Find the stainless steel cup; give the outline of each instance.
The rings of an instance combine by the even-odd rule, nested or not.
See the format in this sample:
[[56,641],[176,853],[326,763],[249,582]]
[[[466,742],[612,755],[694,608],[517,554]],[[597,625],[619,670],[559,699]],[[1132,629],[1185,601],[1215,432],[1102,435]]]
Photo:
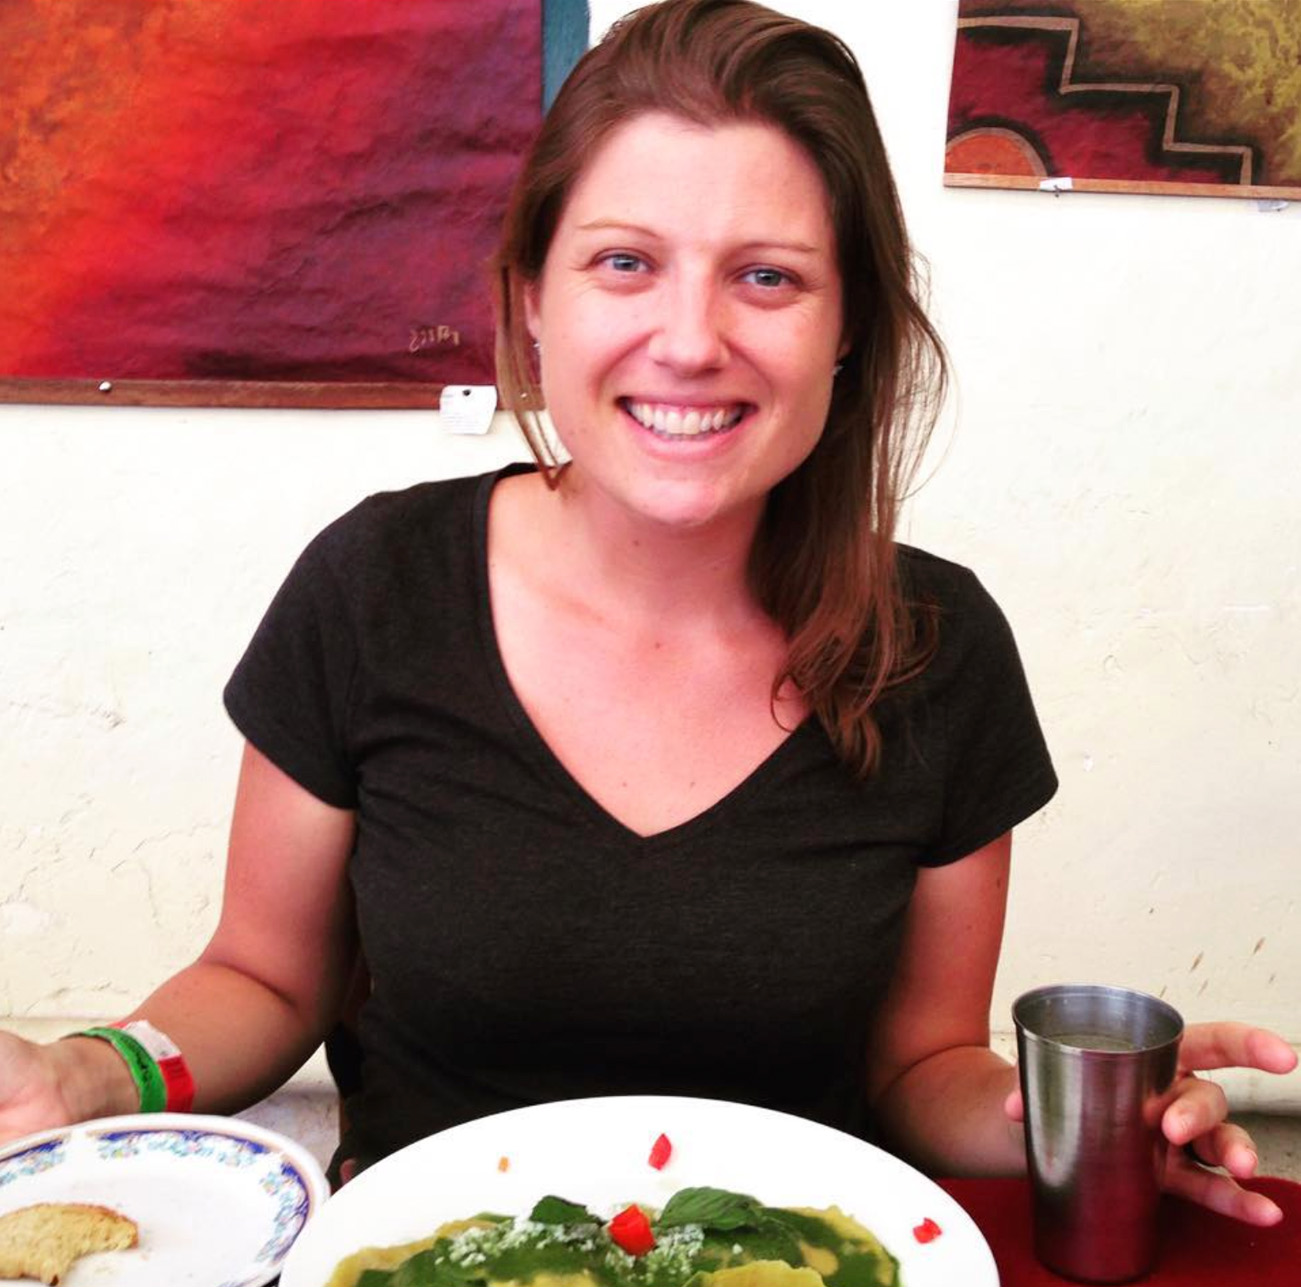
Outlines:
[[1058,985],[1029,991],[1013,1005],[1025,1115],[1027,1154],[1034,1198],[1034,1243],[1039,1261],[1060,1275],[1085,1282],[1118,1283],[1140,1277],[1153,1267],[1157,1250],[1157,1210],[1166,1149],[1159,1122],[1174,1079],[1184,1021],[1170,1005],[1138,991],[1096,985]]

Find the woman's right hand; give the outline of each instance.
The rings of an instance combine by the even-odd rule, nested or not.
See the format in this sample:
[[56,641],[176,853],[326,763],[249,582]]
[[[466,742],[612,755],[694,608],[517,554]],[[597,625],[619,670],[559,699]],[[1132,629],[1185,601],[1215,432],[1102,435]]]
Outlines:
[[58,1053],[50,1046],[40,1045],[0,1031],[0,1144],[40,1130],[66,1125],[72,1120],[71,1111],[61,1088]]
[[41,1045],[0,1030],[0,1144],[39,1131],[57,1128],[91,1117],[131,1111],[138,1094],[124,1062],[108,1044],[93,1038],[63,1040]]

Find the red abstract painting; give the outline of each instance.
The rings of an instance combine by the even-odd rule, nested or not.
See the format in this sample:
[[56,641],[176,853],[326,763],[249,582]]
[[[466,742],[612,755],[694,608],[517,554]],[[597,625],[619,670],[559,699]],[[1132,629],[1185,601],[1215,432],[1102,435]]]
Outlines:
[[543,94],[543,0],[38,0],[0,7],[0,334],[0,397],[55,400],[76,400],[102,383],[138,392],[142,401],[396,405],[434,402],[443,382],[493,384],[493,331],[488,267],[510,183],[541,117]]
[[953,185],[1019,187],[1069,185],[1097,190],[1294,198],[1301,194],[1301,0],[1062,0],[960,0],[949,119],[945,181]]

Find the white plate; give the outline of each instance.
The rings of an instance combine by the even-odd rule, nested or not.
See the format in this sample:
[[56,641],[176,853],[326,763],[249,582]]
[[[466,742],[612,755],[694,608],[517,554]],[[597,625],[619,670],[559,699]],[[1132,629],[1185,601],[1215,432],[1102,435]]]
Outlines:
[[78,1261],[62,1281],[65,1287],[260,1287],[275,1277],[292,1243],[329,1196],[321,1167],[303,1147],[275,1133],[237,1119],[186,1114],[150,1114],[105,1118],[31,1136],[0,1146],[0,1214],[38,1202],[86,1202],[107,1205],[136,1221],[141,1245],[134,1250],[93,1255]]
[[[784,1114],[719,1101],[663,1097],[613,1097],[560,1102],[505,1113],[462,1125],[411,1145],[364,1172],[333,1196],[291,1251],[282,1270],[281,1287],[322,1287],[341,1258],[365,1246],[396,1244],[429,1235],[442,1222],[486,1210],[525,1215],[538,1198],[551,1193],[583,1204],[599,1214],[611,1214],[629,1201],[660,1207],[679,1187],[707,1185],[748,1193],[767,1205],[838,1206],[871,1229],[900,1261],[903,1287],[999,1287],[995,1263],[983,1236],[965,1211],[936,1184],[892,1156],[846,1134]],[[651,1145],[662,1131],[672,1142],[672,1158],[661,1172],[647,1164]],[[943,1232],[930,1243],[919,1243],[912,1231],[929,1217]]]

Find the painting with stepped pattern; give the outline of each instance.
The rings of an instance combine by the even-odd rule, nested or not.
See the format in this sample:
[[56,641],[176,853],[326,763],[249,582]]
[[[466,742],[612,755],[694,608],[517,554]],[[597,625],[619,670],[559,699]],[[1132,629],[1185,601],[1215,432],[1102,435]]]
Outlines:
[[1301,0],[1071,0],[1059,4],[1025,0],[960,0],[946,152],[945,183],[954,186],[1038,188],[1065,179],[1080,189],[1224,196],[1301,198]]

